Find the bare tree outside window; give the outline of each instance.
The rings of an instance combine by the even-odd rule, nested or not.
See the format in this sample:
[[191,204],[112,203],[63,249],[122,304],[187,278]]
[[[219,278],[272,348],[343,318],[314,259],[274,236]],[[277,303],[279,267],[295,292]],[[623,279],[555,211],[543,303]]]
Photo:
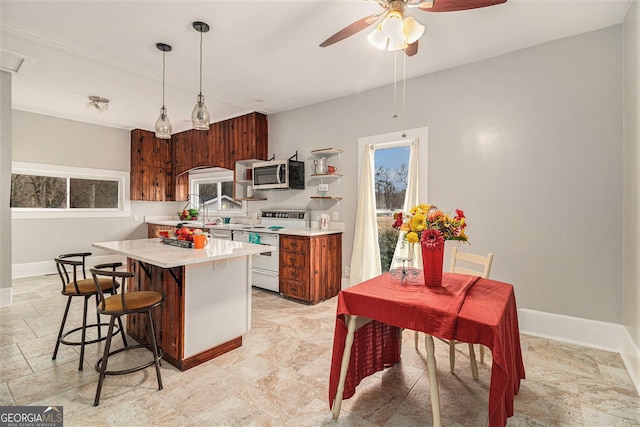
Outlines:
[[393,257],[398,236],[398,231],[391,226],[393,213],[402,210],[408,181],[409,146],[381,149],[375,149],[375,175],[374,179],[377,217],[378,221],[378,241],[380,249],[381,267],[383,272],[389,270]]
[[10,207],[21,208],[39,208],[62,209],[66,209],[67,193],[66,178],[20,174],[12,174],[11,183],[11,194]]
[[[117,181],[107,180],[76,179],[72,178],[19,174],[12,174],[10,207],[15,208],[35,208],[58,209],[78,208],[99,209],[119,208],[119,185]],[[69,196],[70,206],[67,206],[67,181],[69,181]]]
[[118,194],[118,182],[114,181],[102,180],[76,179],[71,178],[70,181],[70,208],[118,208],[119,195]]

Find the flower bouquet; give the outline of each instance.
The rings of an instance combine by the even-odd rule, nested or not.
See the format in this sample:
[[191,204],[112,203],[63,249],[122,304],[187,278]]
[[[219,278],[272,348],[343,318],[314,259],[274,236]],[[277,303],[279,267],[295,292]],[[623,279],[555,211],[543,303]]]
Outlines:
[[440,286],[442,279],[442,271],[444,251],[444,244],[445,240],[469,241],[465,231],[467,225],[463,210],[455,209],[455,216],[441,211],[436,206],[425,204],[420,204],[411,208],[408,214],[395,213],[393,227],[402,232],[404,240],[411,244],[420,243],[422,251],[425,286]]

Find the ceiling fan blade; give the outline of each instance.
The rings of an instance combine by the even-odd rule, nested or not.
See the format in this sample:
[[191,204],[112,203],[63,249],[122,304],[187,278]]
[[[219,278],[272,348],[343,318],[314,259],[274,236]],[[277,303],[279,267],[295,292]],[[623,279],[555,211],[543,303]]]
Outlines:
[[386,11],[379,14],[374,14],[361,19],[349,25],[336,33],[320,44],[320,47],[326,47],[345,39],[365,29],[375,23],[381,15],[388,13]]
[[406,55],[410,57],[418,53],[418,41],[416,41],[413,43],[408,45],[404,50]]
[[434,0],[432,6],[428,2],[417,7],[421,10],[428,12],[441,12],[458,11],[486,7],[504,3],[508,0]]

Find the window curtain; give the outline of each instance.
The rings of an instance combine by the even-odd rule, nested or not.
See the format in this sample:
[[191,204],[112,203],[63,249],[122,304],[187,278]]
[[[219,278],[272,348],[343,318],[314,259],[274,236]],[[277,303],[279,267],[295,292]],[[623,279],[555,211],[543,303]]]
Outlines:
[[[403,207],[403,213],[408,213],[410,208],[420,203],[419,198],[419,138],[414,138],[410,145],[407,185]],[[405,263],[405,267],[422,268],[422,263],[420,245],[418,244],[411,245],[404,241],[404,232],[401,232],[397,242],[394,254],[394,258],[391,264],[391,268],[401,267],[403,263],[397,260],[400,258],[408,259]]]
[[354,244],[351,263],[350,286],[357,284],[381,274],[380,255],[378,237],[374,180],[374,169],[375,162],[374,158],[375,148],[372,144],[367,144],[364,148],[357,208],[354,236]]

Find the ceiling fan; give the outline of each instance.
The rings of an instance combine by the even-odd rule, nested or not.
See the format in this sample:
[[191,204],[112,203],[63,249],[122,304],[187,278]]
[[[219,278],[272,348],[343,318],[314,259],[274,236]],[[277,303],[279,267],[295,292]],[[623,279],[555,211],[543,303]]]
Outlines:
[[320,44],[320,47],[326,47],[345,39],[377,23],[376,28],[367,38],[376,47],[389,51],[404,49],[407,56],[414,56],[418,50],[418,40],[424,33],[425,27],[410,16],[405,16],[405,8],[416,8],[426,12],[443,12],[458,11],[486,7],[503,3],[508,0],[367,0],[377,2],[383,9],[380,13],[367,16],[349,25],[336,33]]

